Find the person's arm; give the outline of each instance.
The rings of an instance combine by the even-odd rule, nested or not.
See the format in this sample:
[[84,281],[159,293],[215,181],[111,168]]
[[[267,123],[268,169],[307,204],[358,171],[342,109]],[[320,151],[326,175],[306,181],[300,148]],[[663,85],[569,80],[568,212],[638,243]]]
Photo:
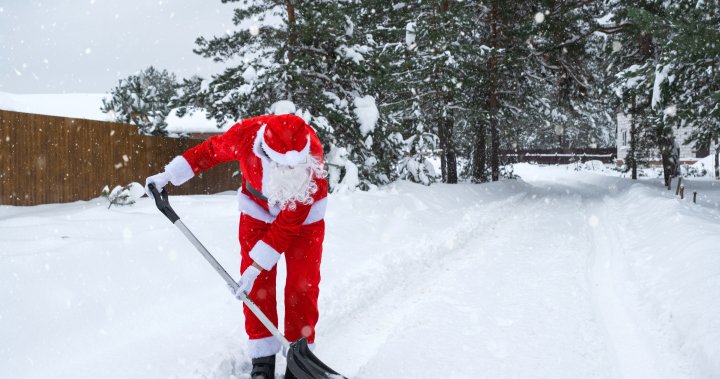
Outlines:
[[184,160],[190,168],[193,176],[198,173],[213,167],[221,163],[237,159],[239,151],[240,133],[242,122],[236,124],[227,131],[221,135],[213,136],[192,148],[189,149],[180,156],[176,157],[173,161],[178,160]]
[[254,246],[249,253],[250,259],[253,261],[251,265],[243,271],[236,290],[233,291],[236,297],[242,298],[241,294],[248,295],[252,290],[256,278],[265,270],[271,270],[275,265],[279,259],[281,254],[288,248],[290,239],[298,234],[299,229],[309,213],[312,205],[298,204],[294,210],[286,209],[281,211],[271,225],[269,229],[266,233]]
[[174,185],[178,186],[188,181],[198,173],[204,170],[211,168],[220,163],[236,159],[242,122],[236,124],[223,134],[211,137],[194,147],[187,150],[181,155],[177,156],[169,163],[165,167],[164,171],[155,175],[151,176],[146,179],[146,191],[149,197],[153,197],[147,185],[153,183],[160,192],[169,182]]

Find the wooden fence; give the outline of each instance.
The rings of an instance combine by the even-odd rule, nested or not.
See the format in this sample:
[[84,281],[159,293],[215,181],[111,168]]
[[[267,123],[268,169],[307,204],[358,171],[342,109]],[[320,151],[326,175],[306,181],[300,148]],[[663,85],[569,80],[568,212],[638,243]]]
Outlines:
[[[138,135],[137,127],[125,124],[76,119],[5,111],[0,110],[0,204],[11,205],[30,205],[88,200],[99,196],[104,186],[126,185],[132,182],[144,183],[146,177],[161,171],[172,158],[200,142],[196,140]],[[199,175],[180,187],[170,189],[173,194],[195,194],[212,193],[237,189],[240,185],[240,178],[231,176],[239,167],[235,164],[224,164]]]
[[561,149],[532,149],[512,151],[511,150],[501,151],[500,156],[504,158],[506,162],[532,162],[542,164],[566,164],[578,162],[585,162],[591,160],[598,160],[604,163],[615,163],[616,154],[616,148],[597,148],[593,149],[571,148]]

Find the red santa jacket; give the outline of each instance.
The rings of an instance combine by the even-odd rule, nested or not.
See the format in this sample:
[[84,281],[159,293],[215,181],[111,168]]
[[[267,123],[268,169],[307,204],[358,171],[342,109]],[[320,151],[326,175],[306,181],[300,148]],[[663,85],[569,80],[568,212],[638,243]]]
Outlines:
[[[265,168],[271,162],[261,150],[260,145],[263,127],[268,124],[298,117],[293,115],[266,115],[244,120],[234,125],[224,134],[212,137],[182,154],[192,170],[191,176],[221,163],[233,160],[238,161],[243,178],[242,185],[238,193],[239,207],[242,212],[254,218],[271,224],[267,234],[250,250],[250,257],[264,269],[271,269],[288,246],[291,237],[297,235],[302,226],[323,220],[327,203],[328,181],[324,178],[315,178],[318,189],[313,196],[314,201],[311,205],[296,203],[295,209],[280,209],[276,206],[269,206],[267,201],[252,193],[262,192]],[[323,154],[321,142],[312,128],[306,126],[310,139],[310,154],[322,162]],[[248,190],[248,183],[255,191]]]

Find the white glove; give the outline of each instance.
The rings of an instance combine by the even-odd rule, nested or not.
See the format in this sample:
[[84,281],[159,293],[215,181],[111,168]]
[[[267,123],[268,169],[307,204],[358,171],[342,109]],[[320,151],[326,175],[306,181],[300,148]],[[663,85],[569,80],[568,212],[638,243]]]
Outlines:
[[239,281],[238,282],[238,287],[234,294],[236,298],[241,299],[240,293],[247,295],[251,292],[254,282],[261,272],[259,269],[251,265],[243,272]]
[[153,199],[153,195],[149,188],[149,184],[154,183],[158,192],[161,192],[165,186],[169,183],[172,177],[167,171],[163,172],[146,178],[145,191],[149,198]]

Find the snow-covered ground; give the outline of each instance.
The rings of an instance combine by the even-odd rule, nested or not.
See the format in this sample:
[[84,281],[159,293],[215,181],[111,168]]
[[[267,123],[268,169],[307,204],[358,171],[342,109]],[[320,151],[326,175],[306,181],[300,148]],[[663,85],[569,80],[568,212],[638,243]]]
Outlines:
[[[516,166],[521,180],[495,183],[423,186],[402,182],[380,190],[332,195],[328,213],[316,354],[337,371],[354,378],[720,378],[720,182],[687,179],[686,192],[699,191],[699,204],[677,199],[655,179],[636,182],[620,177],[558,167]],[[246,354],[241,307],[207,263],[146,197],[135,205],[108,209],[105,200],[27,207],[0,206],[0,376],[10,378],[247,378],[250,364]],[[232,192],[208,196],[176,196],[170,200],[185,222],[236,278],[238,274],[237,219]],[[284,371],[284,360],[279,360],[278,373]]]

